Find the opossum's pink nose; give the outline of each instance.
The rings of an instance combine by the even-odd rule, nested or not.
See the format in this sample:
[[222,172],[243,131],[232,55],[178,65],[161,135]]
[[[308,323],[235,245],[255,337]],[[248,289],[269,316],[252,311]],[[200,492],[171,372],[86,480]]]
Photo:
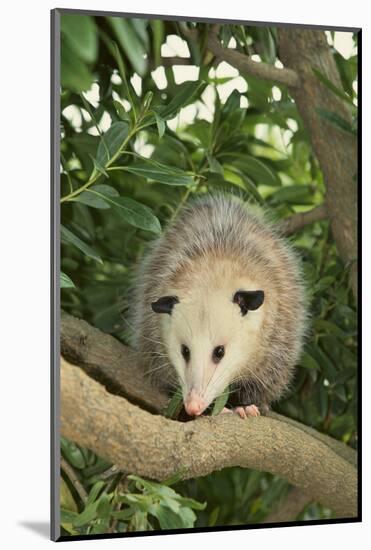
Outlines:
[[186,412],[190,416],[197,416],[201,414],[204,410],[206,408],[206,404],[204,400],[199,396],[195,390],[192,390],[188,395],[184,403]]

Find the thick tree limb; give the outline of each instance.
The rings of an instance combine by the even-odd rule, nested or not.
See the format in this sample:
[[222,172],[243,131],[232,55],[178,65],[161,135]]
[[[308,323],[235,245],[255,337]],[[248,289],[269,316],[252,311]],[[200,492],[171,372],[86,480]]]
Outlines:
[[110,392],[126,397],[133,403],[152,412],[162,413],[168,402],[168,396],[154,392],[152,385],[139,366],[139,361],[134,351],[121,343],[110,335],[104,333],[85,322],[62,311],[60,333],[62,355],[72,362],[82,367],[89,375],[105,385]]
[[191,422],[183,423],[169,420],[159,415],[152,415],[118,396],[110,394],[103,386],[91,378],[81,369],[72,365],[61,359],[61,430],[63,435],[113,462],[120,468],[149,478],[161,480],[181,471],[184,479],[202,476],[225,467],[238,466],[271,472],[286,478],[289,482],[305,491],[310,497],[334,510],[341,517],[354,517],[357,513],[357,470],[326,445],[297,428],[272,418],[262,417],[245,421],[233,415],[223,415],[216,417],[203,417]]
[[280,57],[286,66],[296,71],[300,79],[300,86],[292,87],[291,92],[311,139],[312,145],[324,176],[326,188],[326,205],[333,235],[342,260],[351,267],[351,281],[355,296],[357,295],[357,141],[354,135],[343,131],[319,115],[319,109],[335,113],[351,125],[352,119],[348,105],[323,84],[313,72],[313,68],[317,69],[335,85],[341,89],[341,82],[334,59],[323,31],[297,29],[292,28],[278,28]]
[[[156,391],[138,368],[135,354],[112,337],[103,333],[84,322],[64,313],[61,322],[61,345],[64,355],[81,364],[82,368],[72,366],[62,359],[61,376],[61,388],[62,434],[113,462],[121,469],[156,479],[163,479],[184,468],[184,478],[200,476],[225,467],[236,465],[272,472],[284,477],[304,491],[310,498],[331,508],[342,517],[354,516],[356,512],[356,485],[355,452],[344,444],[301,424],[274,413],[257,421],[245,422],[231,415],[214,418],[202,418],[192,422],[182,423],[168,420],[159,415],[154,416],[130,403],[127,398],[151,411],[161,412],[169,399]],[[118,395],[108,393],[104,385]],[[95,382],[90,376],[104,383]]]
[[306,226],[316,222],[321,221],[327,218],[327,209],[325,204],[322,204],[306,212],[297,213],[285,219],[281,223],[281,227],[284,234],[289,235],[296,232],[300,230]]
[[[132,403],[137,404],[149,412],[163,413],[169,401],[168,396],[161,393],[151,385],[150,381],[140,369],[138,358],[134,352],[111,336],[93,327],[83,320],[78,319],[62,311],[61,318],[61,351],[65,358],[81,367],[92,377],[106,386],[109,392],[125,397]],[[298,422],[270,411],[269,416],[279,421],[288,423],[317,439],[328,446],[340,456],[355,466],[357,459],[356,453],[352,448],[332,438]]]

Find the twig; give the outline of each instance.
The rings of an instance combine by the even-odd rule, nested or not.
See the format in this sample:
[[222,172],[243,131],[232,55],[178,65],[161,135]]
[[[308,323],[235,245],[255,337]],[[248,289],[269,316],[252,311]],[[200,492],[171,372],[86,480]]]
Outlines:
[[[214,25],[210,31],[207,40],[207,47],[214,55],[230,64],[242,73],[246,73],[261,79],[272,81],[292,87],[297,87],[300,83],[299,75],[291,69],[285,68],[279,68],[264,62],[258,62],[254,61],[246,55],[236,50],[222,47],[217,35],[220,26]],[[198,33],[196,29],[192,29],[182,26],[181,28],[185,37],[191,40],[198,40]]]
[[305,227],[307,225],[312,224],[318,221],[321,221],[327,218],[327,209],[325,204],[322,204],[306,212],[301,213],[297,213],[285,219],[281,223],[281,229],[285,235],[289,235],[298,231]]
[[61,456],[61,468],[65,473],[76,490],[83,503],[85,504],[87,500],[88,496],[82,484],[79,480],[72,466]]

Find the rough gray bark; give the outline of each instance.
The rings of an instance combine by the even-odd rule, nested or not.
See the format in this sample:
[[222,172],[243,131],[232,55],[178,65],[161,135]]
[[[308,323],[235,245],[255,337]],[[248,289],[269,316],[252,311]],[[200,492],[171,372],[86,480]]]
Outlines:
[[80,366],[73,366],[62,358],[61,389],[61,422],[63,435],[91,449],[123,469],[157,479],[163,479],[184,468],[184,478],[197,477],[228,466],[237,465],[277,473],[302,489],[311,498],[328,506],[343,517],[356,515],[356,452],[342,443],[297,422],[274,413],[251,422],[242,421],[233,414],[214,418],[203,418],[187,423],[175,422],[145,411],[162,413],[169,399],[153,388],[138,368],[135,354],[112,337],[92,327],[85,322],[63,312],[61,322],[61,346],[63,355]]
[[286,28],[278,28],[280,56],[285,66],[295,71],[300,78],[300,85],[289,88],[310,137],[312,146],[323,173],[326,187],[326,203],[332,231],[339,253],[345,264],[351,264],[351,281],[355,296],[357,296],[357,141],[354,135],[340,129],[321,117],[316,110],[323,109],[337,114],[350,124],[352,119],[348,105],[324,85],[313,72],[313,68],[317,69],[341,90],[341,83],[335,62],[323,31],[317,30]]
[[330,508],[340,517],[354,517],[357,513],[357,470],[324,443],[291,425],[272,418],[260,417],[246,421],[234,415],[222,415],[215,417],[202,417],[192,422],[182,423],[148,413],[119,396],[110,394],[103,386],[91,378],[81,369],[68,363],[62,357],[61,362],[61,430],[63,435],[114,463],[120,468],[153,479],[162,480],[180,472],[184,479],[199,477],[226,467],[237,466],[270,472],[285,478],[295,486],[299,487],[314,500]]

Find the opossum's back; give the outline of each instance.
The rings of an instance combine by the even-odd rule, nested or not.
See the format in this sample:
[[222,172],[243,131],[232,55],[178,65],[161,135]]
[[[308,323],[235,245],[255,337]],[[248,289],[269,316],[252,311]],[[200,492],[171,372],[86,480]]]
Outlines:
[[166,284],[175,274],[189,265],[193,258],[210,255],[222,257],[229,257],[250,269],[254,268],[272,275],[283,276],[288,280],[292,277],[298,281],[298,261],[291,249],[275,231],[271,223],[266,220],[262,211],[256,210],[234,197],[221,195],[213,196],[208,195],[192,202],[181,210],[175,221],[168,228],[149,254],[143,266],[143,274],[150,279],[152,288]]

